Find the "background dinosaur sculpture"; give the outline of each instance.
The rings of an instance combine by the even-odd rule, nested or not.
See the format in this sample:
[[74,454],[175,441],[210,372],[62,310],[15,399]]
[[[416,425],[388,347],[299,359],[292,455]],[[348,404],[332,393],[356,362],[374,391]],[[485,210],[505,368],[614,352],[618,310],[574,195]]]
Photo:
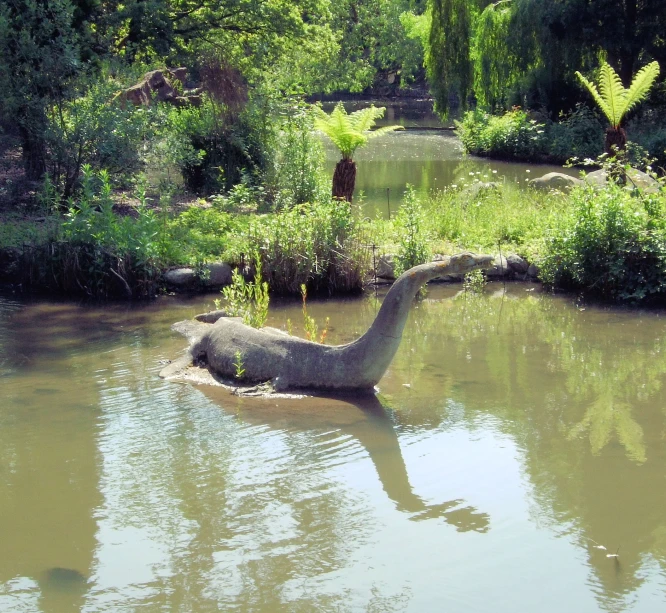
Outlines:
[[187,355],[164,368],[159,375],[165,378],[176,378],[194,364],[205,364],[214,374],[233,379],[239,355],[244,368],[244,380],[258,382],[271,381],[275,389],[279,391],[296,388],[316,389],[334,391],[371,390],[381,379],[397,351],[413,299],[423,285],[434,278],[454,274],[463,274],[475,269],[491,267],[493,256],[462,253],[443,260],[411,268],[398,278],[388,293],[374,322],[365,334],[355,341],[341,346],[327,346],[288,335],[282,331],[272,328],[255,329],[245,325],[237,318],[222,317],[211,324],[192,321],[180,322],[173,327],[192,341]]

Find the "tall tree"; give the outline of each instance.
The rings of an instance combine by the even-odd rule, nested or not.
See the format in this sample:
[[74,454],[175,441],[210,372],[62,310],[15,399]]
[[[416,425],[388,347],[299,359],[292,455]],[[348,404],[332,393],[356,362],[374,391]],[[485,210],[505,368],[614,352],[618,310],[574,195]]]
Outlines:
[[666,3],[662,0],[500,0],[494,3],[483,0],[430,0],[432,20],[427,58],[428,75],[438,111],[446,115],[451,97],[456,95],[464,107],[472,88],[478,101],[487,106],[513,103],[548,109],[553,115],[572,107],[579,93],[573,74],[577,70],[587,71],[599,66],[600,58],[605,58],[618,72],[625,87],[630,85],[632,76],[640,66],[652,60],[666,62]]
[[69,0],[6,0],[0,7],[0,81],[4,84],[0,91],[0,117],[4,123],[11,119],[21,138],[25,170],[28,178],[40,178],[45,169],[45,154],[43,137],[46,129],[46,111],[48,102],[66,97],[76,74],[81,69],[79,37],[72,26],[75,8]]
[[474,0],[431,0],[431,27],[429,39],[429,47],[426,57],[427,75],[435,102],[435,110],[443,116],[448,114],[451,96],[456,96],[464,107],[473,85],[473,64],[471,58],[471,45],[473,21]]

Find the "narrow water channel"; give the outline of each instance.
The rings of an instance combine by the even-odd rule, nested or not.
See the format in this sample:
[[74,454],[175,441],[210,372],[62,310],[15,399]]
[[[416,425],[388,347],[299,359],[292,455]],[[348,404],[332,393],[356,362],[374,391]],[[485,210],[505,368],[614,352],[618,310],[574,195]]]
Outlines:
[[[449,129],[451,121],[445,126],[432,111],[430,102],[388,103],[384,101],[359,101],[345,104],[348,112],[374,104],[387,107],[385,116],[377,125],[403,125],[406,130],[391,133],[370,141],[367,146],[358,149],[354,156],[357,163],[357,177],[355,195],[355,202],[361,202],[364,214],[372,217],[379,216],[387,218],[399,208],[407,185],[411,185],[422,196],[453,185],[462,186],[471,184],[475,181],[488,182],[510,182],[525,186],[529,180],[551,172],[559,172],[576,176],[580,173],[579,169],[561,167],[549,165],[499,162],[473,156],[465,156],[460,142],[453,131]],[[325,138],[327,163],[326,168],[331,175],[339,158],[338,150]],[[329,103],[323,107],[328,111],[334,107]]]
[[[212,299],[161,299],[147,305],[83,306],[65,302],[0,299],[0,612],[9,613],[208,611],[464,612],[661,611],[666,604],[666,320],[658,313],[577,307],[567,299],[540,294],[538,288],[517,284],[505,288],[491,284],[482,297],[458,295],[459,287],[430,287],[427,298],[415,304],[398,354],[373,399],[240,400],[221,390],[166,382],[156,377],[163,363],[184,349],[184,340],[168,330],[171,323],[206,309]],[[311,303],[315,318],[331,317],[330,342],[339,343],[355,337],[371,323],[380,302],[371,297]],[[298,302],[272,306],[271,324],[280,327],[301,320]]]

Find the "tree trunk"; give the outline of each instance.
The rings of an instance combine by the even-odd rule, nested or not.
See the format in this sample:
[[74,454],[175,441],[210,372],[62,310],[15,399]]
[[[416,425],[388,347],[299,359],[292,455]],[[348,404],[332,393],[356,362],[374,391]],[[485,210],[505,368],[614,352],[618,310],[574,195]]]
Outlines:
[[22,155],[23,163],[27,179],[32,180],[40,180],[46,172],[45,147],[44,143],[28,130],[22,127],[19,127],[22,149]]
[[356,170],[356,165],[353,160],[343,158],[337,163],[333,177],[332,190],[332,194],[333,198],[343,199],[351,203],[355,186]]
[[627,138],[625,130],[620,127],[616,128],[610,127],[606,130],[605,145],[605,151],[610,156],[615,156],[618,151],[622,151],[626,149]]

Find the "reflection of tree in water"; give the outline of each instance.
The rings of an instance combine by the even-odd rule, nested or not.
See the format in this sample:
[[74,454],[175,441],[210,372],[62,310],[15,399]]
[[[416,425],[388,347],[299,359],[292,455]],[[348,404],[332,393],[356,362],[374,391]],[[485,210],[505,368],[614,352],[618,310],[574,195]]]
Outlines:
[[[404,419],[407,423],[431,422],[433,409],[441,420],[464,419],[471,429],[488,413],[500,419],[500,427],[524,449],[526,469],[535,488],[540,523],[549,519],[555,528],[569,524],[580,531],[580,544],[589,551],[589,562],[603,588],[600,598],[605,609],[625,603],[646,578],[645,565],[651,555],[666,568],[666,488],[662,488],[665,463],[663,445],[665,394],[661,384],[666,368],[666,323],[648,314],[615,310],[577,309],[564,300],[527,293],[518,285],[503,295],[467,296],[452,300],[425,300],[414,313],[401,348],[380,389],[396,403],[408,407]],[[412,357],[414,347],[422,354],[420,371]],[[430,295],[451,295],[451,290],[435,290]],[[606,558],[620,546],[619,559]],[[594,542],[605,544],[607,550],[594,549]],[[451,407],[463,407],[463,413],[452,414]],[[407,380],[412,384],[409,390],[400,385]]]

